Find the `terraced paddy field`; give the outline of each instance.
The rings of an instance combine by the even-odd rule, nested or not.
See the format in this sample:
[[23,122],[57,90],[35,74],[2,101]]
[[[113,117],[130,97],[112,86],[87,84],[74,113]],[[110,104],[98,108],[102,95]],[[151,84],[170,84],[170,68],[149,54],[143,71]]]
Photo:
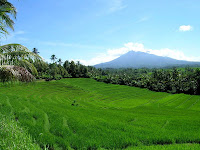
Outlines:
[[0,87],[0,112],[4,115],[14,114],[15,120],[19,123],[22,128],[26,128],[28,132],[43,149],[45,144],[50,149],[174,149],[200,149],[200,96],[180,94],[171,94],[158,92],[154,92],[144,89],[126,86],[101,83],[91,79],[63,79],[58,81],[44,82],[40,82],[18,85],[6,86]]

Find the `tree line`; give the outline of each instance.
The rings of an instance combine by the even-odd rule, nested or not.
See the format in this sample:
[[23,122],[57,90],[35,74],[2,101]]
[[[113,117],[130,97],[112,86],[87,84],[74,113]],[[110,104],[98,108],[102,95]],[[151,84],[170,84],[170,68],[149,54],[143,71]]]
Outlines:
[[[80,62],[69,61],[67,60],[63,63],[61,59],[58,59],[58,61],[57,61],[57,57],[53,54],[50,59],[52,60],[52,63],[48,63],[43,61],[34,61],[33,63],[36,68],[38,72],[37,78],[43,78],[41,79],[51,80],[55,79],[55,80],[63,78],[71,78],[69,77],[76,78],[88,78],[90,77],[88,71],[88,67],[81,64],[80,63]],[[35,48],[34,47],[33,52],[37,49]],[[38,49],[37,52],[38,54]]]
[[138,69],[131,68],[119,69],[115,69],[109,68],[105,69],[97,68],[90,66],[85,66],[77,62],[67,60],[63,63],[61,59],[55,60],[57,59],[55,55],[51,56],[52,63],[38,62],[36,61],[33,63],[36,68],[38,72],[37,78],[42,78],[48,80],[66,78],[92,78],[97,81],[114,84],[125,85],[143,88],[146,88],[153,91],[173,93],[197,94],[200,94],[200,70],[197,66],[197,68],[188,67],[157,69],[142,68]]
[[185,67],[186,68],[182,68],[160,69],[149,69],[145,68],[139,69],[130,69],[132,68],[126,69],[98,69],[97,74],[92,76],[95,80],[107,83],[125,85],[146,88],[153,91],[164,92],[174,93],[178,93],[193,94],[193,95],[200,94],[200,70],[199,68],[195,68]]

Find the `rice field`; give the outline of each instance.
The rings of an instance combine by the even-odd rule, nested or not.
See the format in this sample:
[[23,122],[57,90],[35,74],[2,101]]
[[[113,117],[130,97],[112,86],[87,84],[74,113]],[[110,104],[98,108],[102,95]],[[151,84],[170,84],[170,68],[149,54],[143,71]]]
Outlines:
[[0,115],[0,149],[3,150],[40,150],[41,148],[37,145],[35,144],[33,139],[31,137],[27,132],[25,129],[21,128],[15,120],[13,120],[12,116],[8,116]]
[[101,83],[91,79],[63,79],[58,81],[44,82],[38,82],[27,84],[0,86],[0,113],[4,115],[14,115],[14,118],[22,128],[25,128],[29,134],[41,148],[56,149],[146,149],[200,149],[200,96],[180,94],[173,94],[158,92],[154,92],[144,89],[126,86]]

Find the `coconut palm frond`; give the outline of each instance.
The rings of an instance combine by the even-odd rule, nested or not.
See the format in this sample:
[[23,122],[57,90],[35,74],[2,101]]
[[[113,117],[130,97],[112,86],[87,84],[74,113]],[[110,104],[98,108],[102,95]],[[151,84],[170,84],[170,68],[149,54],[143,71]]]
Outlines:
[[8,44],[6,45],[0,46],[0,53],[3,53],[4,55],[8,55],[22,58],[27,59],[38,60],[42,60],[42,56],[41,58],[39,55],[32,52],[27,48],[25,46],[18,44]]
[[40,62],[42,65],[43,59],[39,55],[32,52],[29,49],[22,45],[18,44],[9,44],[1,46],[0,47],[0,55],[4,56],[3,63],[4,64],[9,64],[26,68],[28,71],[35,75],[38,75],[37,70],[34,65],[34,62]]
[[0,22],[0,33],[4,35],[10,34],[9,33],[5,27],[5,25],[4,24]]
[[28,50],[29,49],[24,46],[19,44],[8,44],[6,45],[0,46],[1,52],[6,53],[6,52],[19,51],[19,50],[22,51],[31,52]]
[[17,64],[18,66],[26,68],[26,69],[34,75],[38,75],[37,69],[36,69],[34,65],[27,60],[22,60],[24,59],[20,60],[17,62]]
[[15,19],[16,17],[17,12],[16,9],[7,5],[0,5],[0,14],[3,15],[7,13],[10,13]]
[[5,14],[1,16],[1,19],[6,26],[13,30],[14,30],[13,24],[14,26],[14,21],[11,19],[9,15]]
[[2,6],[2,10],[4,10],[4,12],[10,13],[15,19],[16,17],[17,11],[15,7],[13,6],[14,5],[7,1],[2,5],[0,6]]
[[5,54],[3,55],[7,55],[15,57],[14,56],[20,57],[24,57],[22,58],[28,57],[30,53],[25,51],[14,51],[10,52],[3,53]]
[[3,13],[10,13],[15,19],[16,17],[17,11],[13,4],[9,2],[6,0],[0,0],[0,12]]
[[12,18],[16,19],[17,10],[16,9],[11,3],[6,0],[0,0],[0,27],[1,25],[0,32],[1,30],[0,34],[1,33],[5,35],[9,33],[7,31],[6,29],[7,27],[13,30],[14,30],[14,22]]

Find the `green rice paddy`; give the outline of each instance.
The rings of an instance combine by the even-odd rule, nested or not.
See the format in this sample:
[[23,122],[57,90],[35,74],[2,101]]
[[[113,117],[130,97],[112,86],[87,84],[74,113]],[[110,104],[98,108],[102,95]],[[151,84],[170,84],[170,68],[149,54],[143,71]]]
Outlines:
[[44,145],[50,149],[200,149],[200,96],[180,94],[173,94],[158,92],[154,92],[144,89],[126,86],[101,83],[91,79],[63,79],[58,81],[44,82],[39,82],[19,85],[5,86],[0,86],[0,113],[4,115],[14,114],[15,120],[19,123],[21,127],[26,129],[31,136],[41,148],[45,148]]

